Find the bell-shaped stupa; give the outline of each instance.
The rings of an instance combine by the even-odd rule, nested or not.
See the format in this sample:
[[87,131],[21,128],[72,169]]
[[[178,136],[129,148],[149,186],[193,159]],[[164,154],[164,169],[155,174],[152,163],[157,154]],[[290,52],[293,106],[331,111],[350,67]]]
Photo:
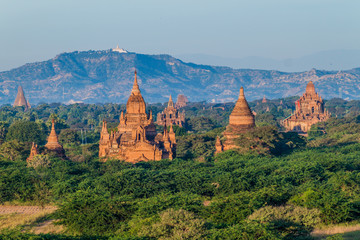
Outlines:
[[239,134],[243,133],[255,127],[255,121],[254,116],[251,110],[245,97],[243,87],[241,87],[239,96],[234,108],[229,118],[229,124],[226,129],[223,133],[225,140],[222,144],[219,139],[217,139],[216,146],[216,153],[217,153],[223,150],[227,150],[232,149],[237,147],[234,140],[238,138]]

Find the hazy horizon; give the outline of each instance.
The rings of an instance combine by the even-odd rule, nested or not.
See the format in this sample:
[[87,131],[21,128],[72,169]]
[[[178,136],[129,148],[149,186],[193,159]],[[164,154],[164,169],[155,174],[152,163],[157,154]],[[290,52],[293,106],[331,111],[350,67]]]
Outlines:
[[319,52],[346,49],[360,49],[360,16],[356,13],[360,6],[360,2],[352,1],[321,0],[315,1],[306,0],[298,1],[275,0],[241,1],[232,0],[223,2],[199,0],[195,2],[187,0],[179,2],[171,2],[163,0],[123,2],[112,0],[102,2],[81,0],[77,1],[14,0],[10,2],[2,2],[0,9],[0,29],[1,33],[0,44],[0,71],[10,70],[26,63],[42,61],[52,58],[62,52],[109,49],[118,45],[133,52],[154,54],[187,55],[196,54],[213,55],[222,58],[246,58],[252,56],[279,60],[293,58],[299,58]]

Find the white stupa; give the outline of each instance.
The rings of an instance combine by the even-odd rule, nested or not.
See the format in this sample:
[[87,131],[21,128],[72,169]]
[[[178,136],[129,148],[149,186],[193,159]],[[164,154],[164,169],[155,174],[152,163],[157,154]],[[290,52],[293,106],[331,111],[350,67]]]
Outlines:
[[112,51],[122,53],[128,53],[128,51],[122,48],[119,48],[118,44],[117,47],[112,49]]

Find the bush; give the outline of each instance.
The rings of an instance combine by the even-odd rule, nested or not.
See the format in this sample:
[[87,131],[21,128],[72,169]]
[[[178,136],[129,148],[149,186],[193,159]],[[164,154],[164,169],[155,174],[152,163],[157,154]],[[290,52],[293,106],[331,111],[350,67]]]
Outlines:
[[160,220],[152,225],[143,227],[138,234],[141,236],[154,237],[152,238],[167,240],[197,239],[203,239],[205,234],[205,221],[199,218],[194,214],[190,212],[181,209],[179,210],[169,209],[159,214]]
[[320,214],[322,213],[317,209],[309,209],[302,207],[291,205],[286,205],[284,206],[268,206],[261,208],[257,210],[247,218],[250,220],[256,220],[262,222],[269,222],[277,220],[283,220],[296,223],[310,227],[314,227],[321,222]]
[[60,224],[65,225],[71,232],[90,235],[95,235],[115,232],[121,225],[121,223],[128,219],[131,215],[131,205],[123,202],[111,199],[109,194],[98,193],[90,190],[80,190],[75,193],[68,196],[66,200],[59,207],[56,214]]
[[37,154],[39,155],[35,155],[32,160],[27,163],[28,168],[29,167],[36,168],[44,167],[42,168],[47,168],[51,166],[51,161],[49,160],[49,156],[47,155]]
[[226,228],[221,228],[217,229],[217,228],[210,230],[207,239],[214,240],[252,240],[256,239],[267,240],[278,240],[283,239],[272,229],[270,224],[261,224],[255,221],[251,221],[247,222],[244,221],[240,223]]

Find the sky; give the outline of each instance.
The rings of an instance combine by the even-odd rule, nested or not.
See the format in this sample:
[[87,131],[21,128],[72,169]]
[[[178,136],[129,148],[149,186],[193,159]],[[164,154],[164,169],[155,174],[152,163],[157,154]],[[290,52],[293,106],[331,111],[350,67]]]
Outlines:
[[190,54],[208,54],[222,57],[237,58],[256,56],[276,59],[295,58],[321,51],[360,49],[360,1],[354,0],[221,0],[104,0],[98,1],[82,0],[0,0],[0,71],[9,70],[29,62],[42,61],[52,58],[63,52],[110,49],[117,45],[130,51],[139,53],[179,55]]

